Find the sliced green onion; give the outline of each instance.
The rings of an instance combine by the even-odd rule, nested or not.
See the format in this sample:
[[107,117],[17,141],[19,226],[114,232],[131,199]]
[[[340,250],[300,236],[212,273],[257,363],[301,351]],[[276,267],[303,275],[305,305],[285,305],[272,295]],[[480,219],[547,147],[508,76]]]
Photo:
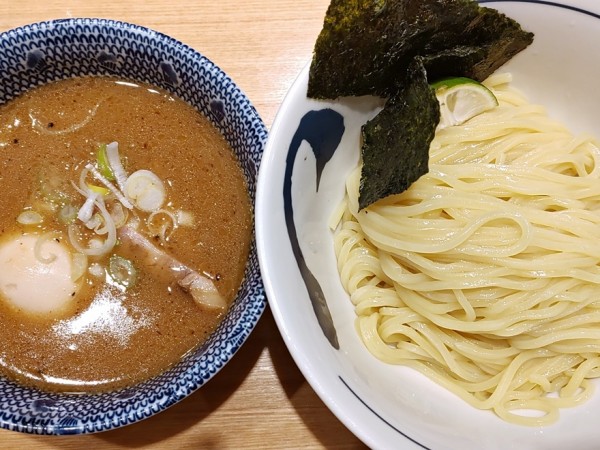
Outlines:
[[78,219],[85,223],[91,219],[93,215],[95,203],[99,196],[97,193],[90,191],[84,203],[80,208],[77,215]]
[[127,222],[128,216],[128,212],[121,203],[114,203],[111,208],[109,212],[115,224],[116,229],[122,226]]
[[97,154],[97,164],[99,172],[107,179],[111,181],[115,181],[115,176],[110,166],[108,159],[106,148],[106,144],[102,144],[99,148]]
[[97,234],[106,234],[106,231],[101,228],[104,224],[104,219],[102,215],[98,213],[94,213],[90,219],[86,222],[85,223],[86,228],[92,230]]
[[81,233],[78,227],[75,223],[69,224],[67,231],[71,245],[79,252],[83,253],[89,256],[99,256],[108,254],[113,248],[117,242],[116,228],[112,219],[106,208],[104,203],[101,198],[96,201],[96,205],[102,214],[106,228],[106,238],[102,244],[100,241],[100,246],[92,245],[92,240],[88,243],[90,247],[85,247],[79,242]]
[[66,204],[66,205],[62,207],[58,214],[58,218],[60,222],[64,224],[68,224],[72,223],[77,219],[78,209],[74,206],[70,204]]
[[135,283],[137,276],[136,270],[131,261],[117,255],[112,255],[109,260],[108,273],[112,280],[117,284],[126,289],[131,288]]
[[42,215],[35,211],[29,210],[21,212],[17,218],[17,223],[24,225],[38,225],[42,223],[43,219]]
[[110,142],[106,147],[106,152],[107,160],[115,177],[117,184],[122,191],[124,191],[124,186],[128,176],[122,164],[118,149],[118,142]]
[[154,236],[156,236],[163,242],[167,241],[177,227],[177,221],[175,215],[167,210],[161,209],[150,214],[146,220],[146,224],[150,233]]
[[104,196],[108,195],[111,191],[107,188],[88,183],[87,185],[90,191],[97,193],[103,196]]
[[151,212],[159,210],[165,201],[166,197],[166,193],[164,185],[159,177],[149,170],[138,170],[129,176],[126,181],[123,191],[127,198],[133,201],[136,207],[145,212]]
[[86,176],[90,171],[94,177],[105,185],[125,207],[129,209],[133,209],[133,206],[129,200],[121,193],[117,187],[103,176],[93,165],[88,163],[84,168],[80,177],[80,188],[83,194],[87,196],[86,191],[86,186],[88,185],[83,186]]

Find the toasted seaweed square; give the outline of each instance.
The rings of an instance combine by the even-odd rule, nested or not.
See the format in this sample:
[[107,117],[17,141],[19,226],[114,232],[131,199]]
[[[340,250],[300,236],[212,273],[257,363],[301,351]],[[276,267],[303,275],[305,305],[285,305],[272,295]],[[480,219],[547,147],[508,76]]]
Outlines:
[[[415,56],[424,56],[430,81],[447,76],[465,76],[481,81],[533,41],[533,34],[524,31],[517,22],[494,9],[486,8],[471,0],[332,0],[326,15],[323,28],[317,40],[310,69],[308,97],[330,99],[346,96],[374,95],[385,97],[393,94]],[[432,61],[431,69],[427,64],[428,60]]]
[[361,209],[382,198],[402,192],[421,176],[428,172],[429,146],[434,136],[436,126],[440,118],[439,104],[433,90],[428,83],[422,59],[417,56],[410,65],[408,75],[401,90],[387,101],[385,108],[376,116],[362,127],[362,146],[361,150],[363,163],[359,193],[359,208]]

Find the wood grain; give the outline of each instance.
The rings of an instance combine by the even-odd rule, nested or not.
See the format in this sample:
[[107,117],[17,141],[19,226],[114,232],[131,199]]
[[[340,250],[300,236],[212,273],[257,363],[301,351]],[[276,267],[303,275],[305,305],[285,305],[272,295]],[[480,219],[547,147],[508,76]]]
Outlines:
[[[166,411],[142,422],[126,427],[94,435],[67,437],[36,436],[0,430],[0,449],[98,449],[129,448],[138,449],[341,448],[363,448],[362,443],[348,431],[326,407],[307,383],[289,355],[268,309],[252,335],[227,366],[199,391]],[[189,0],[172,2],[164,0],[108,0],[98,1],[24,0],[17,2],[0,1],[0,32],[32,22],[67,17],[96,17],[116,19],[143,25],[172,36],[201,52],[225,71],[249,97],[269,128],[278,108],[296,76],[310,59],[314,42],[321,26],[329,0]]]

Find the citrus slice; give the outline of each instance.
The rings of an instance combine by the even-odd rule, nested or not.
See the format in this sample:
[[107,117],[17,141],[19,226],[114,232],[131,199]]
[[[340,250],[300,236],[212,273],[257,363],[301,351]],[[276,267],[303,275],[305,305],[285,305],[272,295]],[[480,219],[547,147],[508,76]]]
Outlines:
[[430,85],[435,89],[436,96],[440,105],[440,121],[437,129],[442,129],[450,126],[459,125],[476,116],[497,106],[498,102],[493,93],[486,87],[480,83],[469,78],[461,77],[443,79]]

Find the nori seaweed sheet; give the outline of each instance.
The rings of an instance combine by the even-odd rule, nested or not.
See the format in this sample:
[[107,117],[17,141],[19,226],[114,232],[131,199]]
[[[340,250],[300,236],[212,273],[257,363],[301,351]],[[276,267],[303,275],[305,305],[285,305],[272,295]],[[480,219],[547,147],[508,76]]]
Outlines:
[[310,70],[308,96],[312,98],[331,99],[346,96],[375,95],[385,97],[393,95],[415,56],[423,56],[430,82],[448,76],[463,76],[482,81],[532,42],[534,34],[523,31],[517,22],[494,9],[486,8],[471,0],[332,0],[327,11],[323,28],[317,40]]
[[388,99],[385,107],[373,120],[363,127],[362,168],[359,204],[361,209],[381,198],[404,191],[423,174],[427,173],[428,152],[439,118],[439,106],[436,100],[437,115],[432,111],[435,95],[424,88],[425,84],[444,77],[462,76],[482,81],[533,41],[533,34],[523,30],[516,21],[493,9],[482,7],[474,0],[332,0],[327,11],[323,28],[317,40],[309,73],[308,96],[319,99],[334,99],[347,96],[373,95]]
[[[384,109],[375,117],[362,127],[362,150],[363,166],[360,185],[359,208],[361,209],[382,198],[404,191],[417,179],[428,171],[429,147],[440,118],[439,104],[434,92],[428,83],[422,59],[417,56],[409,68],[408,74],[401,90],[387,101]],[[401,133],[397,132],[398,129],[405,130]],[[368,184],[368,189],[363,188]]]

